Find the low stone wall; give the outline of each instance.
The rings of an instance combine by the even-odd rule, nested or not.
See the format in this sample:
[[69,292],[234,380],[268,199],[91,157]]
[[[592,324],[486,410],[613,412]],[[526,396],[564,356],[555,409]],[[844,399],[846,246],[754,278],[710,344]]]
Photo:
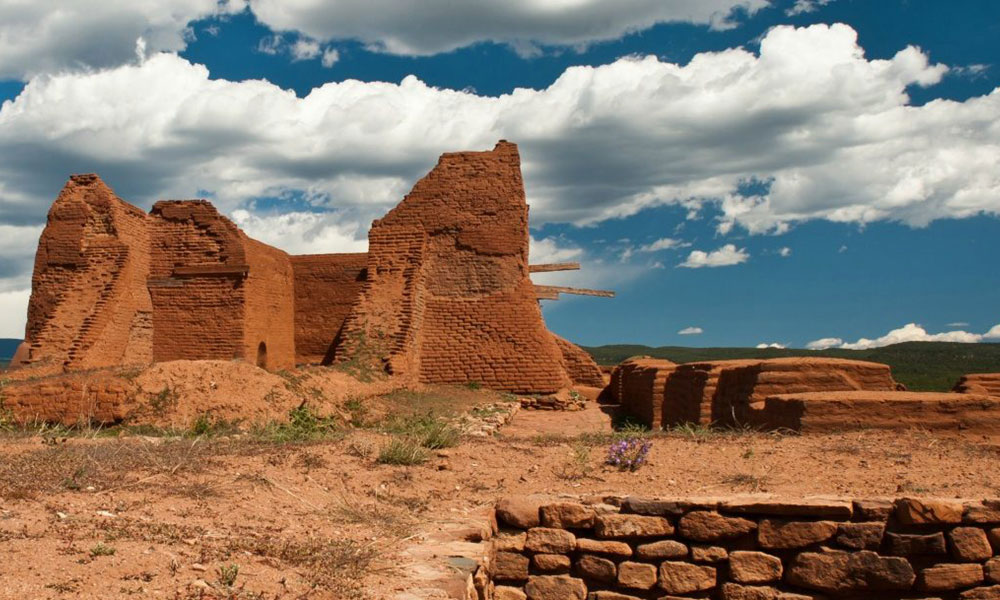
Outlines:
[[619,600],[705,598],[728,600],[817,600],[821,598],[980,600],[1000,598],[1000,500],[969,501],[907,498],[892,500],[787,500],[756,496],[730,499],[658,499],[611,497],[570,501],[519,497],[501,500],[495,508],[499,528],[485,569],[490,581],[477,594],[483,600]]

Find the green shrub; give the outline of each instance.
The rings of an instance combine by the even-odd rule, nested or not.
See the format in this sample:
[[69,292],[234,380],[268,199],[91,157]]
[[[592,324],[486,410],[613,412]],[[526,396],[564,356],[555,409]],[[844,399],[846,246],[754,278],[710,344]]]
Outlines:
[[444,422],[436,421],[428,426],[419,433],[418,442],[422,447],[434,450],[457,446],[461,435],[458,429]]
[[268,441],[280,443],[297,442],[302,442],[341,436],[345,434],[333,418],[318,416],[308,405],[302,405],[289,412],[288,423],[271,423],[254,431],[256,436]]
[[218,580],[221,585],[225,587],[230,588],[234,586],[239,573],[240,568],[238,564],[221,565],[217,570]]
[[99,556],[111,556],[115,554],[116,550],[114,547],[108,546],[102,543],[97,543],[90,551],[90,556],[95,558]]
[[376,462],[380,464],[401,465],[409,466],[422,464],[428,460],[428,450],[415,441],[406,437],[393,437],[384,445],[380,449]]

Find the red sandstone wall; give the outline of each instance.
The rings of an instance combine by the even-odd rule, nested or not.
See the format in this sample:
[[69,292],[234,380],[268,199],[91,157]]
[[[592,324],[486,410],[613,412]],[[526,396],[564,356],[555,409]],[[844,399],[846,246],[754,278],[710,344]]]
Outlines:
[[1000,373],[984,373],[980,374],[971,374],[963,375],[956,384],[952,391],[961,393],[978,394],[994,396],[1000,397]]
[[286,368],[294,365],[294,279],[290,260],[285,253],[250,239],[206,201],[158,201],[151,212],[153,231],[149,287],[153,304],[153,344],[155,360],[241,359],[258,363],[258,347],[263,342],[266,348],[264,367],[269,369]]
[[358,299],[366,279],[367,253],[346,254],[303,255],[290,257],[295,277],[295,335],[296,363],[318,364],[328,362],[332,359],[333,345],[349,313]]
[[565,370],[574,384],[584,386],[603,388],[606,384],[604,375],[600,368],[588,353],[571,342],[553,334],[555,340],[563,356]]
[[123,201],[95,175],[73,175],[51,208],[36,256],[25,337],[27,349],[18,354],[18,366],[31,365],[39,370],[55,370],[149,363],[152,359],[150,300],[144,281],[149,262],[147,217],[143,211]]
[[424,383],[462,383],[475,380],[488,387],[526,393],[555,391],[570,384],[557,343],[545,328],[528,271],[528,214],[516,145],[500,142],[492,152],[445,153],[435,168],[419,182],[397,207],[375,222],[369,234],[368,279],[358,303],[345,323],[343,340],[336,349],[337,360],[347,360],[358,353],[359,338],[377,349],[391,372],[414,374]]

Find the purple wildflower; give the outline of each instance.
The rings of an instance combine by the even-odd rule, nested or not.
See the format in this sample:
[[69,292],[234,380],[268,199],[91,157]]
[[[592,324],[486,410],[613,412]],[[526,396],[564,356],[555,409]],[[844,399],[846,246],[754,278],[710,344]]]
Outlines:
[[607,464],[618,467],[619,470],[626,471],[636,471],[645,461],[652,444],[648,441],[641,438],[626,438],[613,442],[609,448]]

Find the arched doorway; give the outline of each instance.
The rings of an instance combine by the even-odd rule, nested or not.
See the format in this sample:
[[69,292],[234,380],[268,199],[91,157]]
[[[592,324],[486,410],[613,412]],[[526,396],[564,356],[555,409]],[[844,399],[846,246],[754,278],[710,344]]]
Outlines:
[[266,369],[267,367],[267,348],[265,342],[261,341],[258,346],[257,353],[256,365],[261,368]]

